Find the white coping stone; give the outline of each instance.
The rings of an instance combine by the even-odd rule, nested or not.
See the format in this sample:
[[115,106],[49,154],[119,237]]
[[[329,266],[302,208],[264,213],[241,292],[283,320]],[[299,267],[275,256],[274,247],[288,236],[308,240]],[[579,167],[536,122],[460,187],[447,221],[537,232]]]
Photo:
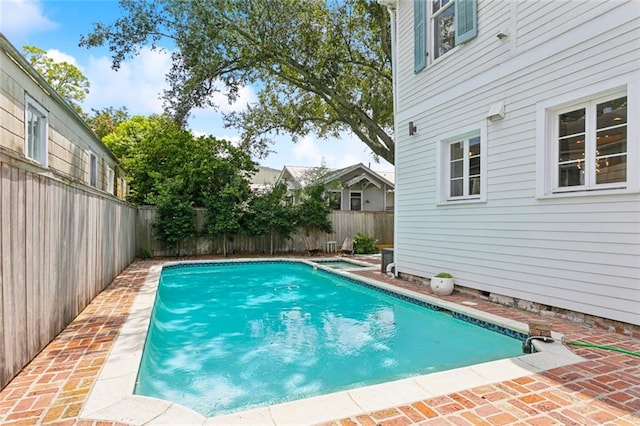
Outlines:
[[274,405],[270,407],[270,412],[276,425],[299,425],[304,418],[304,424],[314,424],[330,420],[349,416],[361,413],[362,409],[349,397],[347,392],[339,392],[314,397],[299,401],[295,401]]
[[[162,265],[156,265],[151,268],[126,321],[81,411],[81,418],[124,422],[130,424],[184,424],[229,425],[240,424],[285,425],[300,424],[303,418],[305,424],[319,423],[396,406],[479,386],[517,378],[553,368],[584,361],[560,343],[562,334],[552,333],[555,343],[544,343],[538,340],[531,342],[538,352],[514,358],[489,362],[360,388],[208,418],[186,407],[156,398],[133,395],[138,370]],[[359,276],[357,279],[379,287],[512,329],[527,333],[527,325],[478,310]],[[338,270],[332,271],[350,278],[354,275]],[[292,259],[269,259],[290,261]]]
[[422,386],[413,378],[409,378],[391,382],[359,388],[348,391],[349,396],[361,408],[360,413],[378,410],[382,407],[388,407],[405,404],[409,401],[415,401],[434,396],[429,390]]
[[274,425],[276,424],[271,416],[270,411],[268,407],[263,407],[245,411],[208,418],[203,424],[209,426],[246,425]]

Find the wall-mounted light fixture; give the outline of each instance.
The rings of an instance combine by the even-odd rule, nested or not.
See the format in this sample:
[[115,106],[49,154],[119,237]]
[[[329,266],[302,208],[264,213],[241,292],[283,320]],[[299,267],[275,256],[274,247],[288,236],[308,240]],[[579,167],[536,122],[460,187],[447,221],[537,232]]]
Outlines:
[[409,135],[412,136],[417,132],[417,126],[414,125],[414,122],[410,121],[412,122],[409,122]]
[[505,112],[505,103],[504,101],[500,101],[492,104],[489,113],[487,114],[487,118],[491,121],[496,121],[504,118]]
[[508,37],[508,33],[506,31],[502,31],[497,34],[496,33],[496,37],[500,40],[503,40]]

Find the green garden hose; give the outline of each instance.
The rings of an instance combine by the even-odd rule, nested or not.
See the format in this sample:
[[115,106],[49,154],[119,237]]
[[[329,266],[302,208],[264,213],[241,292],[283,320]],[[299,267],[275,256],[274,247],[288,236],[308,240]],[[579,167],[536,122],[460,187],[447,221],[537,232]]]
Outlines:
[[609,350],[635,356],[640,357],[640,353],[619,348],[608,346],[593,344],[583,342],[575,341],[563,341],[563,343],[570,345],[583,347],[594,348]]

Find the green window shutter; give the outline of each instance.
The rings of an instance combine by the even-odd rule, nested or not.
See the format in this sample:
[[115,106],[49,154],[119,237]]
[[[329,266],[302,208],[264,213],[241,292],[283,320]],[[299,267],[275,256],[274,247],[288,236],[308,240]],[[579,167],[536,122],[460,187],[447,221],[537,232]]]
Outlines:
[[426,4],[425,0],[414,0],[414,72],[418,72],[426,67]]
[[461,44],[477,36],[477,0],[456,0],[455,5],[455,45]]

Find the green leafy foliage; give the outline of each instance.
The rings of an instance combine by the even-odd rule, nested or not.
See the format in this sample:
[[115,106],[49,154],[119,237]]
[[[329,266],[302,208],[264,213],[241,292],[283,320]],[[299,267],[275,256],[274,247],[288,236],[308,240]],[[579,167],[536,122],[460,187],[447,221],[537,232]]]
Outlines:
[[154,115],[149,117],[135,116],[120,123],[113,132],[104,137],[104,142],[119,160],[129,179],[130,193],[127,200],[134,204],[153,204],[160,187],[166,181],[179,178],[183,185],[184,196],[196,207],[205,206],[207,194],[214,194],[223,188],[233,178],[247,179],[255,170],[255,164],[247,153],[233,146],[230,142],[210,137],[197,137],[182,128],[166,116]]
[[80,114],[82,111],[80,105],[89,92],[90,84],[88,80],[76,66],[67,62],[56,62],[52,57],[48,56],[46,51],[34,46],[24,45],[22,53],[31,64],[44,78],[52,87],[59,94]]
[[371,254],[379,252],[377,246],[376,248],[377,241],[376,239],[365,234],[358,232],[353,239],[353,246],[355,254]]
[[208,221],[206,227],[208,234],[213,237],[223,237],[223,255],[227,256],[227,241],[229,236],[237,234],[242,231],[242,224],[246,213],[248,209],[248,201],[250,192],[248,182],[237,176],[232,176],[224,186],[218,190],[214,190],[209,193],[206,198],[207,216]]
[[286,192],[287,190],[285,184],[280,184],[262,193],[255,194],[250,198],[248,211],[244,218],[243,228],[250,235],[269,237],[270,243],[270,254],[274,255],[274,237],[277,235],[284,239],[289,239],[296,230],[292,220],[293,213],[293,209],[285,203]]
[[185,195],[183,188],[184,184],[181,179],[170,179],[158,185],[158,193],[154,197],[156,208],[156,216],[152,226],[155,232],[154,237],[163,242],[170,248],[176,248],[180,242],[192,237],[196,234],[195,214],[191,202]]
[[333,232],[332,222],[328,219],[331,209],[326,200],[325,190],[324,185],[317,183],[305,188],[303,192],[304,196],[301,203],[295,206],[294,213],[295,223],[300,226],[306,229],[307,232],[319,230],[328,233]]
[[201,1],[167,0],[161,2],[142,0],[120,1],[124,16],[110,24],[96,23],[92,32],[81,38],[80,45],[90,47],[107,45],[113,53],[112,66],[117,69],[125,59],[138,53],[144,45],[153,49],[174,48],[173,65],[167,79],[172,86],[164,93],[168,109],[179,122],[184,122],[192,108],[215,106],[214,95],[222,91],[230,101],[237,100],[240,89],[248,85],[258,89],[257,101],[243,112],[226,114],[226,122],[241,130],[243,143],[257,154],[265,154],[276,133],[287,132],[295,139],[313,132],[321,136],[336,136],[344,131],[351,132],[368,145],[375,155],[394,163],[393,110],[390,25],[387,11],[375,0],[342,0],[312,1],[290,0],[268,1],[217,0]]

